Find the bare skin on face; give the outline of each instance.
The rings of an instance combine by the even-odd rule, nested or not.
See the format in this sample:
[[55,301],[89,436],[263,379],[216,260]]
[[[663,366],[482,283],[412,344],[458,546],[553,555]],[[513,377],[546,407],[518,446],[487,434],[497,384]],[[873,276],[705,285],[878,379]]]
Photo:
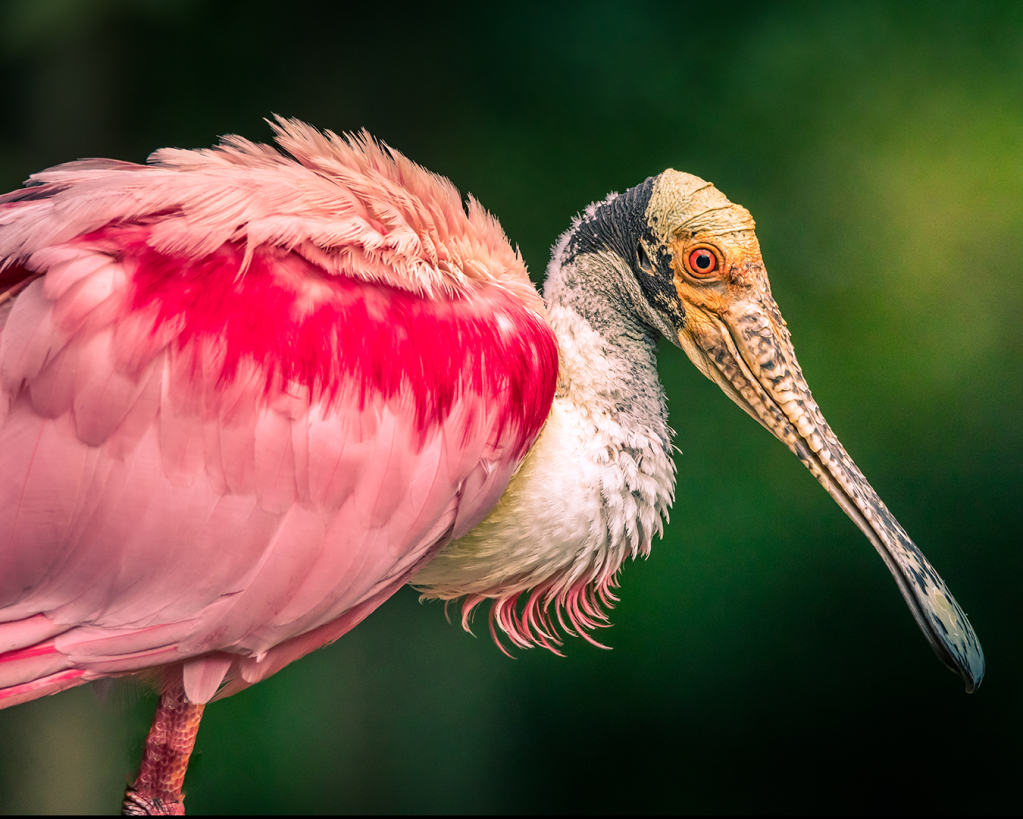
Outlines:
[[689,175],[667,170],[657,181],[647,218],[670,253],[676,292],[685,317],[677,339],[695,365],[751,416],[791,449],[873,544],[892,573],[915,619],[941,660],[964,678],[968,692],[974,690],[983,678],[985,658],[967,618],[933,568],[890,513],[831,430],[811,394],[796,359],[789,332],[773,298],[751,216],[744,208],[732,204],[710,184]]

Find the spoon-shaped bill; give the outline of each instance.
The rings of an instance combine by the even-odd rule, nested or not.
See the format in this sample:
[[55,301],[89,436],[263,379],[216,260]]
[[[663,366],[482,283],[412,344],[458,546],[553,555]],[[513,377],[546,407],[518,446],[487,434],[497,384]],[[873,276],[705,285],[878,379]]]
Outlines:
[[798,365],[786,326],[770,294],[755,300],[737,300],[721,313],[705,312],[679,335],[681,345],[696,365],[750,415],[784,443],[795,453],[822,485],[873,544],[894,577],[916,621],[941,661],[963,677],[968,693],[979,687],[985,668],[983,652],[968,619],[940,577],[875,492],[831,430],[813,398]]

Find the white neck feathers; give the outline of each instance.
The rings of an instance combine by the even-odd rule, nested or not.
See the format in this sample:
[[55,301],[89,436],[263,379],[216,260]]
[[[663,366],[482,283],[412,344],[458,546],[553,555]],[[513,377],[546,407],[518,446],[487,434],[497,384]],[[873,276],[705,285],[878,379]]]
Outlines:
[[[626,558],[649,554],[653,534],[660,535],[674,494],[674,471],[664,397],[655,369],[653,332],[637,323],[630,305],[621,303],[618,291],[609,281],[594,281],[595,275],[618,276],[618,271],[563,269],[557,254],[551,265],[546,290],[550,321],[557,335],[561,357],[558,393],[543,432],[492,513],[466,536],[448,545],[414,580],[427,597],[449,600],[465,596],[464,622],[477,604],[492,598],[491,629],[503,631],[516,646],[539,644],[554,649],[559,642],[555,620],[566,630],[583,632],[607,621],[602,607],[612,604],[617,571]],[[580,313],[600,316],[601,332]],[[588,256],[588,267],[605,260]]]

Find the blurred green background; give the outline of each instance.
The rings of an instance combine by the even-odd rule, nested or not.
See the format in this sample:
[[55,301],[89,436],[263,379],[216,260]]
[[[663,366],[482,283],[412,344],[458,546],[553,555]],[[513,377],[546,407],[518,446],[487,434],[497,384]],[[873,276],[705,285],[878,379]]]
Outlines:
[[[809,383],[838,436],[967,609],[987,652],[989,677],[972,697],[935,659],[872,547],[792,456],[698,374],[679,351],[665,344],[660,365],[680,450],[678,492],[670,526],[648,561],[626,565],[606,652],[569,638],[564,660],[537,649],[506,658],[490,643],[482,617],[474,640],[407,588],[343,640],[207,711],[186,789],[189,812],[1019,812],[1023,746],[1023,664],[1020,653],[1023,474],[1023,3],[585,3],[450,7],[325,3],[28,0],[0,4],[0,189],[13,189],[30,173],[61,161],[95,155],[141,161],[158,146],[205,147],[227,132],[267,141],[265,117],[277,112],[337,131],[364,128],[477,197],[498,216],[540,282],[552,244],[584,205],[672,166],[704,177],[753,213],[772,282]],[[103,700],[83,689],[0,712],[0,810],[7,812],[113,812],[137,758],[155,700],[115,690]]]

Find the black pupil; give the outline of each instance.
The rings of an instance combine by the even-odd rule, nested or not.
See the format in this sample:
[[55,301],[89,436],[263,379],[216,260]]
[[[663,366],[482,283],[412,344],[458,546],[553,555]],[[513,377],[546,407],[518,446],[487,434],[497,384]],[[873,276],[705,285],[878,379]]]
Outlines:
[[696,267],[702,270],[706,270],[711,267],[712,263],[711,255],[707,252],[702,252],[697,255],[695,262]]

